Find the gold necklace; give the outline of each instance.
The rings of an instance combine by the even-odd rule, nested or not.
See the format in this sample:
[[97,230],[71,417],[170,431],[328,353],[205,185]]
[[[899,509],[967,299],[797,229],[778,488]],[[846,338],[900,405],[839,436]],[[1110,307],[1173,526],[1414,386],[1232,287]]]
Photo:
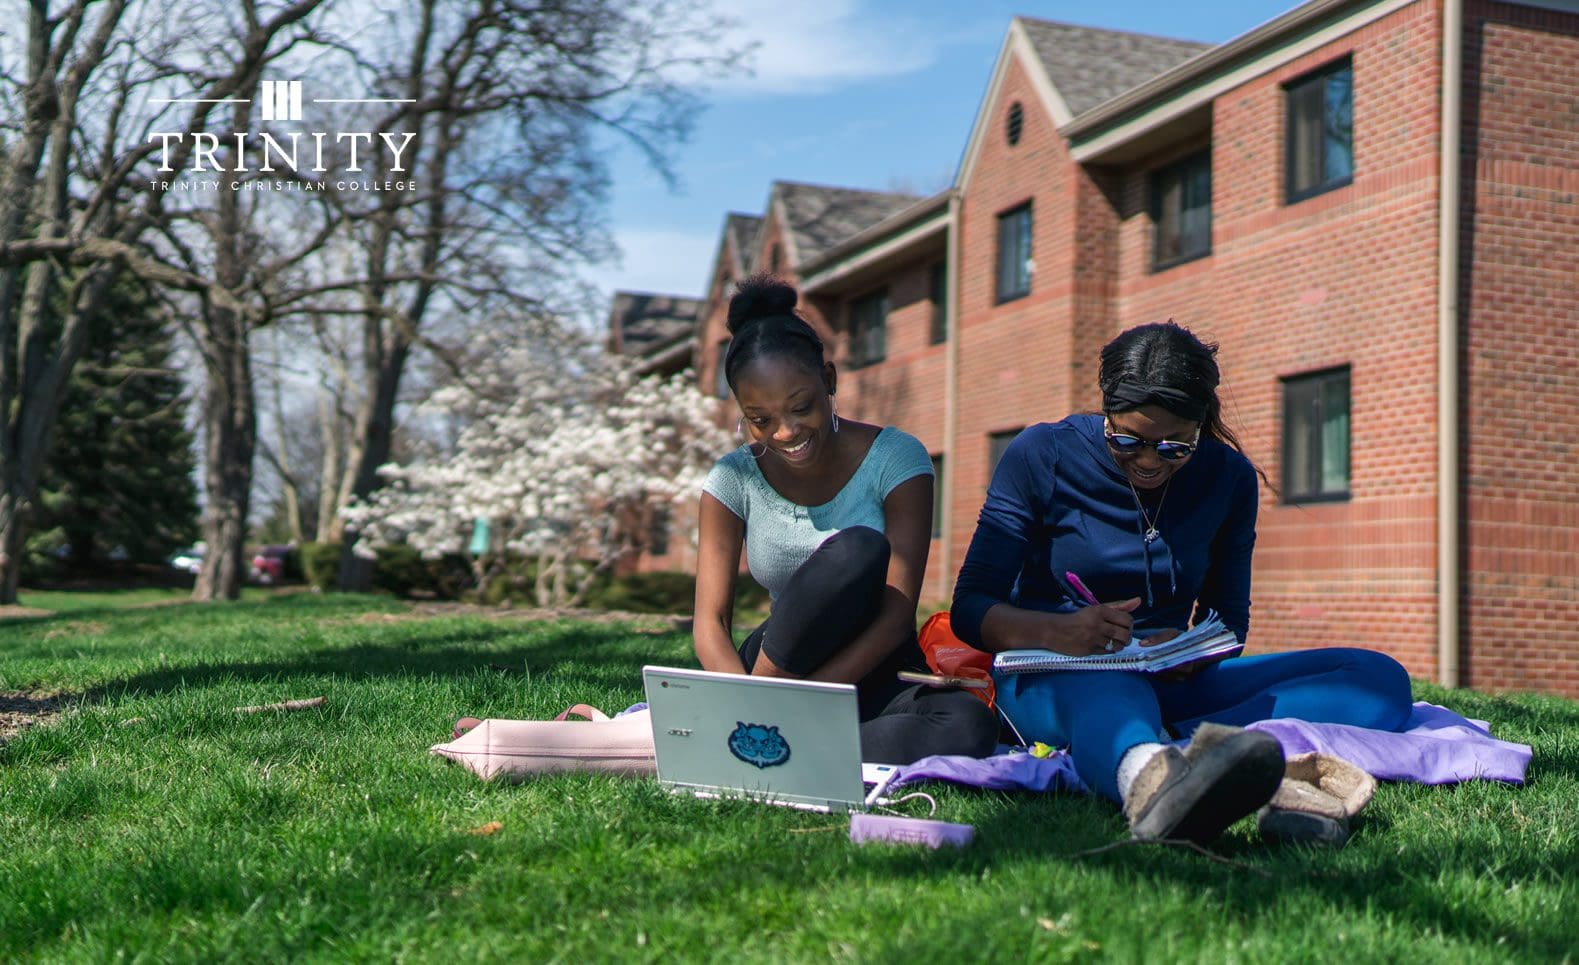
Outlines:
[[1135,500],[1137,508],[1145,524],[1143,536],[1144,543],[1149,546],[1160,536],[1157,526],[1171,481],[1171,476],[1165,484],[1155,515],[1148,515],[1132,482],[1126,473],[1125,478]]

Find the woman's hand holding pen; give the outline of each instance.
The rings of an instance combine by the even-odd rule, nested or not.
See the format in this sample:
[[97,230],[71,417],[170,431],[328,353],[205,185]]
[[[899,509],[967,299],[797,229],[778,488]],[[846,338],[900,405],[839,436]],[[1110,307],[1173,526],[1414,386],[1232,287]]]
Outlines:
[[1066,570],[1064,577],[1079,601],[1088,605],[1074,613],[1079,619],[1079,632],[1071,643],[1075,649],[1054,646],[1049,648],[1074,656],[1114,652],[1128,645],[1132,638],[1133,618],[1129,615],[1142,601],[1137,597],[1110,604],[1102,604],[1076,573]]
[[1070,613],[1047,614],[1047,638],[1042,641],[1042,647],[1073,656],[1110,653],[1129,645],[1132,635],[1133,619],[1129,613],[1142,603],[1139,597],[1117,602],[1085,606]]

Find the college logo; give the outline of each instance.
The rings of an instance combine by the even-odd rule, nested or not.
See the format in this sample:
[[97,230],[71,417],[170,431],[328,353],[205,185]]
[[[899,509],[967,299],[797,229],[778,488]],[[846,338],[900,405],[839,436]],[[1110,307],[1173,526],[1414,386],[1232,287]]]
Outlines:
[[[204,131],[153,131],[148,138],[160,163],[148,186],[155,190],[240,190],[321,191],[329,187],[344,192],[410,191],[416,187],[408,168],[413,159],[407,153],[416,135],[414,131],[340,130],[304,123],[304,101],[319,105],[383,105],[413,103],[412,98],[379,98],[305,97],[302,80],[261,80],[256,98],[229,98],[226,102],[255,104],[263,128],[217,134]],[[168,104],[211,102],[200,97],[153,99]],[[369,176],[371,165],[384,179]]]
[[265,80],[261,82],[260,101],[262,119],[266,121],[302,121],[302,82],[298,80],[286,81],[275,81]]
[[732,754],[742,761],[760,768],[782,765],[789,760],[791,751],[789,744],[779,732],[778,727],[753,723],[737,722],[737,727],[730,735],[727,743]]

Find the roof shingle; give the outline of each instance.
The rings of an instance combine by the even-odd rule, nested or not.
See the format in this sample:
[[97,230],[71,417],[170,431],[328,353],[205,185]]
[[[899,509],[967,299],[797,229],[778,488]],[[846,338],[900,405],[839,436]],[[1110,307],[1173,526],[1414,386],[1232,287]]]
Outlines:
[[794,241],[797,264],[810,263],[825,251],[857,233],[918,202],[922,198],[910,194],[868,191],[781,181],[775,184],[775,191],[784,208],[786,228]]
[[725,227],[726,236],[732,239],[741,261],[739,268],[742,274],[751,274],[757,238],[763,221],[763,217],[737,212],[731,212],[727,215]]
[[610,313],[610,330],[618,332],[621,354],[638,357],[650,356],[680,341],[690,337],[696,326],[701,310],[700,299],[672,295],[619,291],[614,296]]
[[1076,116],[1129,90],[1211,48],[1210,44],[1019,17],[1020,22],[1043,64],[1049,78],[1064,99],[1072,115]]

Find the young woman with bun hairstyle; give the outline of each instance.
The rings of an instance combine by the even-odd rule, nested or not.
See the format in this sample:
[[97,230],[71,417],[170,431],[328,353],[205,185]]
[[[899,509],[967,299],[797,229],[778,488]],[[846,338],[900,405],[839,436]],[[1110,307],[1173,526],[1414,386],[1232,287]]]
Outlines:
[[[995,471],[955,591],[950,624],[961,640],[990,651],[1038,647],[1076,656],[1114,650],[1141,634],[1161,643],[1214,609],[1243,646],[1248,633],[1259,474],[1222,421],[1216,348],[1171,321],[1128,329],[1102,349],[1098,379],[1104,411],[1029,427],[1009,445]],[[1025,739],[1069,748],[1077,771],[1088,786],[1121,804],[1137,837],[1208,840],[1273,797],[1285,769],[1278,742],[1242,726],[1262,719],[1289,717],[1391,730],[1402,726],[1411,712],[1410,678],[1394,659],[1365,649],[1334,648],[1249,656],[1193,665],[1175,673],[1069,671],[997,676],[997,706]],[[1298,817],[1272,815],[1272,826],[1302,828]],[[1181,754],[1170,741],[1194,735],[1190,752]]]
[[[927,669],[916,640],[916,607],[930,546],[933,482],[929,454],[914,436],[839,416],[836,410],[837,373],[814,329],[796,313],[797,291],[771,276],[756,276],[741,283],[730,303],[728,325],[732,338],[721,365],[740,411],[738,429],[744,444],[718,461],[703,485],[694,629],[695,650],[704,670],[856,684],[859,701],[863,760],[901,765],[932,754],[985,755],[996,746],[997,720],[978,698],[966,692],[904,684],[896,672]],[[733,642],[733,596],[743,550],[751,573],[771,594],[771,615],[736,648]]]

